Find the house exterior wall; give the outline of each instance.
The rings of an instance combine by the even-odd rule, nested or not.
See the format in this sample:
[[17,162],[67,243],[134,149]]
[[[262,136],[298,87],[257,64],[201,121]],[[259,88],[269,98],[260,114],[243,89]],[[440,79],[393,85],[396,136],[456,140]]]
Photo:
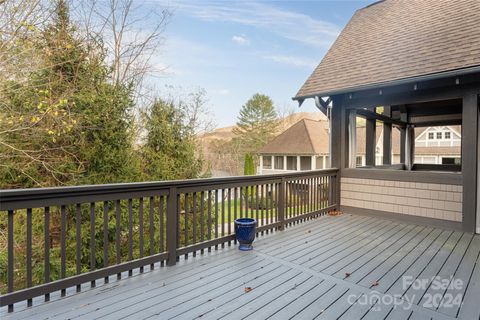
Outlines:
[[395,181],[341,177],[341,205],[344,206],[375,210],[399,214],[411,215],[445,220],[458,222],[462,222],[462,186],[457,185],[422,183]]

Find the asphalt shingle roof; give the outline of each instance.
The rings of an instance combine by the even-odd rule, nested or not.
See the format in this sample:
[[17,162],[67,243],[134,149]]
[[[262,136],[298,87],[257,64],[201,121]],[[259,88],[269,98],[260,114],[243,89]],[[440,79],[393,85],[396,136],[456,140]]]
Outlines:
[[296,98],[351,89],[354,90],[368,85],[381,84],[403,79],[480,66],[480,0],[385,0],[359,10],[355,13],[321,62],[296,95]]

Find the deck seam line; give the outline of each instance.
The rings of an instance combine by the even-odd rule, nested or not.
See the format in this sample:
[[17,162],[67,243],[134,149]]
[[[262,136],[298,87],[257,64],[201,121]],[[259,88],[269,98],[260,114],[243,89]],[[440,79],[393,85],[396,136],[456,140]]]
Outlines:
[[[320,272],[316,272],[308,268],[302,266],[295,263],[283,260],[259,251],[256,252],[258,253],[266,258],[283,265],[306,273],[325,280],[330,281],[338,285],[342,286],[368,294],[371,294],[374,290],[334,277]],[[429,309],[427,309],[422,307],[415,304],[412,304],[405,300],[401,299],[410,309],[410,310],[421,313],[439,320],[453,320],[458,319]],[[375,292],[381,297],[386,296],[386,294],[379,292]]]

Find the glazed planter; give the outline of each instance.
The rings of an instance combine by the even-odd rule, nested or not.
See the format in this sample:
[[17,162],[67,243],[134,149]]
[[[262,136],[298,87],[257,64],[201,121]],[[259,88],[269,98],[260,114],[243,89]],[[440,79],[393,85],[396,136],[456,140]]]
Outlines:
[[246,251],[252,250],[253,248],[252,244],[255,238],[256,230],[256,220],[251,218],[241,218],[235,220],[235,230],[236,238],[239,243],[239,250]]

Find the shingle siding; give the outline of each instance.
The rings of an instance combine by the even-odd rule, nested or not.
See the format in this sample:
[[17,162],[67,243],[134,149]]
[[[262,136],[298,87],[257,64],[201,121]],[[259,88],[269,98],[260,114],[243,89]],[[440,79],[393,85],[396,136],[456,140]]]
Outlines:
[[369,179],[347,178],[341,178],[341,205],[346,206],[383,211],[387,212],[427,217],[462,222],[462,186],[455,185],[419,183]]

